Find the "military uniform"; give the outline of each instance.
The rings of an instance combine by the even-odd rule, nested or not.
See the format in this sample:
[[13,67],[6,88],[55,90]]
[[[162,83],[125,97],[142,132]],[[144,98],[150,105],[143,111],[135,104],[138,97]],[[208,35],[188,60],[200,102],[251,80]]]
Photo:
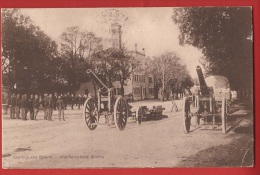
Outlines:
[[24,95],[25,101],[25,118],[27,121],[28,108],[28,99],[26,94]]
[[57,101],[57,105],[56,103],[58,111],[59,120],[61,120],[61,116],[64,121],[65,121],[64,115],[64,111],[65,105],[63,100],[60,96]]
[[47,112],[48,114],[47,110],[48,106],[48,97],[46,93],[43,99],[42,106],[43,104],[44,116],[44,120],[47,120],[48,116]]
[[52,115],[54,103],[53,99],[51,94],[50,94],[48,99],[47,112],[47,116],[48,120],[52,121],[50,120],[52,120]]
[[26,113],[27,104],[27,100],[25,95],[23,95],[21,100],[20,103],[20,108],[21,112],[22,120],[27,120]]
[[14,94],[13,94],[9,100],[10,114],[10,118],[13,119],[15,118],[15,108],[16,98]]
[[35,98],[33,100],[33,105],[34,115],[34,119],[35,121],[38,113],[38,112],[40,104],[40,101],[37,95],[35,95]]
[[18,94],[15,101],[15,117],[18,119],[20,119],[20,101],[21,103],[20,95]]
[[66,94],[64,95],[63,95],[61,99],[63,100],[64,104],[64,110],[66,110],[68,101],[68,98]]
[[71,106],[72,111],[73,110],[74,102],[75,104],[75,99],[73,95],[74,94],[71,94],[70,98]]
[[76,96],[76,102],[78,106],[78,109],[80,109],[81,101],[81,97],[80,94],[77,98]]
[[31,97],[28,101],[28,109],[30,113],[30,119],[33,120],[34,120],[34,115],[33,102],[34,98],[32,95]]

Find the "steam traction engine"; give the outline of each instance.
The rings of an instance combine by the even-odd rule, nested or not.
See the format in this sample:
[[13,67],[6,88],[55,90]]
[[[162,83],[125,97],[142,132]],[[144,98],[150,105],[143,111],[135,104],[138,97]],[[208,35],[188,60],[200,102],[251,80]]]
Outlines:
[[200,125],[201,118],[204,122],[204,125],[212,124],[214,129],[221,125],[222,133],[226,133],[227,124],[226,123],[227,117],[229,114],[229,104],[231,97],[230,92],[229,83],[227,78],[223,76],[213,76],[207,77],[206,82],[205,80],[200,66],[197,66],[197,72],[200,86],[199,91],[195,97],[194,106],[195,107],[191,107],[189,98],[185,96],[183,103],[183,127],[185,133],[189,133],[191,124],[191,117],[195,115],[196,126]]
[[[96,129],[97,125],[104,124],[115,124],[117,129],[122,130],[125,128],[127,122],[128,114],[128,105],[126,101],[125,101],[123,97],[119,97],[115,100],[114,92],[113,88],[109,88],[89,69],[88,68],[87,72],[91,77],[92,79],[97,85],[99,87],[97,95],[97,99],[90,97],[85,101],[83,114],[84,120],[87,126],[90,130],[92,130]],[[105,123],[101,123],[99,122],[102,115],[105,117]]]

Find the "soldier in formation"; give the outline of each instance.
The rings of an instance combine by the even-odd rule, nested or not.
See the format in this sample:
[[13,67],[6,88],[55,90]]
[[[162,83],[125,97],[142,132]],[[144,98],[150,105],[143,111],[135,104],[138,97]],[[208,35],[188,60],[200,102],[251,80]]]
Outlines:
[[47,113],[48,99],[48,95],[46,94],[44,94],[44,97],[42,103],[44,114],[44,120],[47,120]]
[[18,119],[20,119],[20,103],[21,99],[20,98],[20,94],[17,94],[17,96],[15,102],[15,117]]
[[27,105],[28,109],[28,110],[30,114],[30,119],[33,120],[34,120],[34,113],[33,104],[34,96],[32,93],[31,96],[29,100],[28,101],[28,107]]
[[11,119],[15,119],[15,109],[16,95],[14,94],[12,94],[10,99],[9,100],[10,115],[10,117]]
[[51,95],[50,93],[47,99],[47,117],[49,121],[52,121],[52,116],[53,112],[54,102],[52,97],[52,93]]
[[37,120],[36,117],[37,117],[40,105],[40,101],[37,94],[36,96],[35,94],[35,98],[33,100],[33,115],[34,113],[33,119],[36,120]]
[[[13,119],[19,119],[26,120],[29,118],[32,120],[36,120],[39,110],[40,106],[42,106],[44,115],[44,120],[48,120],[50,121],[52,120],[53,110],[57,109],[59,114],[59,118],[65,120],[64,117],[64,110],[66,110],[67,104],[71,103],[71,109],[75,109],[74,108],[75,103],[78,107],[79,110],[81,105],[83,105],[88,96],[84,95],[85,96],[78,95],[77,94],[76,99],[73,94],[63,95],[58,95],[56,92],[54,96],[51,94],[47,94],[45,93],[43,97],[41,96],[31,94],[27,99],[27,94],[23,94],[22,96],[19,94],[12,94],[8,100],[8,106],[10,109],[10,118]],[[27,115],[28,113],[28,117],[27,119]]]
[[20,106],[21,116],[22,120],[27,120],[26,112],[28,111],[26,111],[27,107],[27,99],[26,95],[22,95],[22,99],[20,101]]
[[57,106],[59,119],[61,122],[61,117],[64,122],[65,120],[64,115],[64,111],[65,105],[63,100],[60,95],[59,97],[58,95],[58,99],[56,104]]

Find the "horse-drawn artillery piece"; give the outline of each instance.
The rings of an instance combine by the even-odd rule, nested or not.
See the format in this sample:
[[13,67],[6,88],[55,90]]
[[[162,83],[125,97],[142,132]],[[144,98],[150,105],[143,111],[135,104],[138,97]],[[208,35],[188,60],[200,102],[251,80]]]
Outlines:
[[[194,116],[196,117],[196,125],[200,125],[200,119],[204,119],[204,124],[212,124],[215,129],[221,122],[222,133],[226,133],[227,124],[226,122],[229,115],[229,106],[231,97],[230,94],[230,90],[229,83],[227,78],[223,76],[210,76],[205,80],[200,66],[197,66],[197,72],[200,85],[199,91],[195,97],[195,101],[193,102],[195,107],[191,107],[189,98],[185,96],[183,103],[183,127],[185,133],[189,133],[191,124],[191,117]],[[196,112],[190,112],[194,110]]]
[[[125,99],[121,96],[116,99],[115,100],[114,90],[113,88],[109,88],[89,69],[88,68],[87,72],[91,77],[94,82],[96,83],[99,88],[97,92],[97,99],[90,97],[85,101],[84,105],[83,114],[84,120],[87,126],[90,130],[92,130],[96,129],[97,125],[104,124],[113,124],[115,123],[117,129],[122,130],[126,127],[127,120],[129,113],[128,105]],[[101,115],[105,117],[105,123],[101,123],[100,120]]]

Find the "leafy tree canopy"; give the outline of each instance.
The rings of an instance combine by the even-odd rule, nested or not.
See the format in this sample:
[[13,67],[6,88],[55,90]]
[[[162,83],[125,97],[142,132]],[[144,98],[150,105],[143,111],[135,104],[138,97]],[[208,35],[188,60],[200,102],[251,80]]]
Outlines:
[[252,9],[249,7],[199,7],[197,8],[180,8],[174,9],[172,19],[179,27],[181,35],[179,37],[180,44],[189,44],[201,49],[204,55],[202,62],[206,70],[206,74],[212,75],[216,74],[226,76],[229,80],[232,88],[236,89],[247,88],[252,88],[253,76],[253,60],[252,37]]
[[[2,55],[3,85],[9,86],[11,90],[24,93],[42,91],[49,91],[51,86],[55,80],[55,76],[56,68],[52,66],[58,54],[57,50],[57,46],[55,42],[50,39],[40,28],[34,25],[29,17],[22,15],[18,9],[2,9]],[[49,85],[46,87],[44,86]]]

